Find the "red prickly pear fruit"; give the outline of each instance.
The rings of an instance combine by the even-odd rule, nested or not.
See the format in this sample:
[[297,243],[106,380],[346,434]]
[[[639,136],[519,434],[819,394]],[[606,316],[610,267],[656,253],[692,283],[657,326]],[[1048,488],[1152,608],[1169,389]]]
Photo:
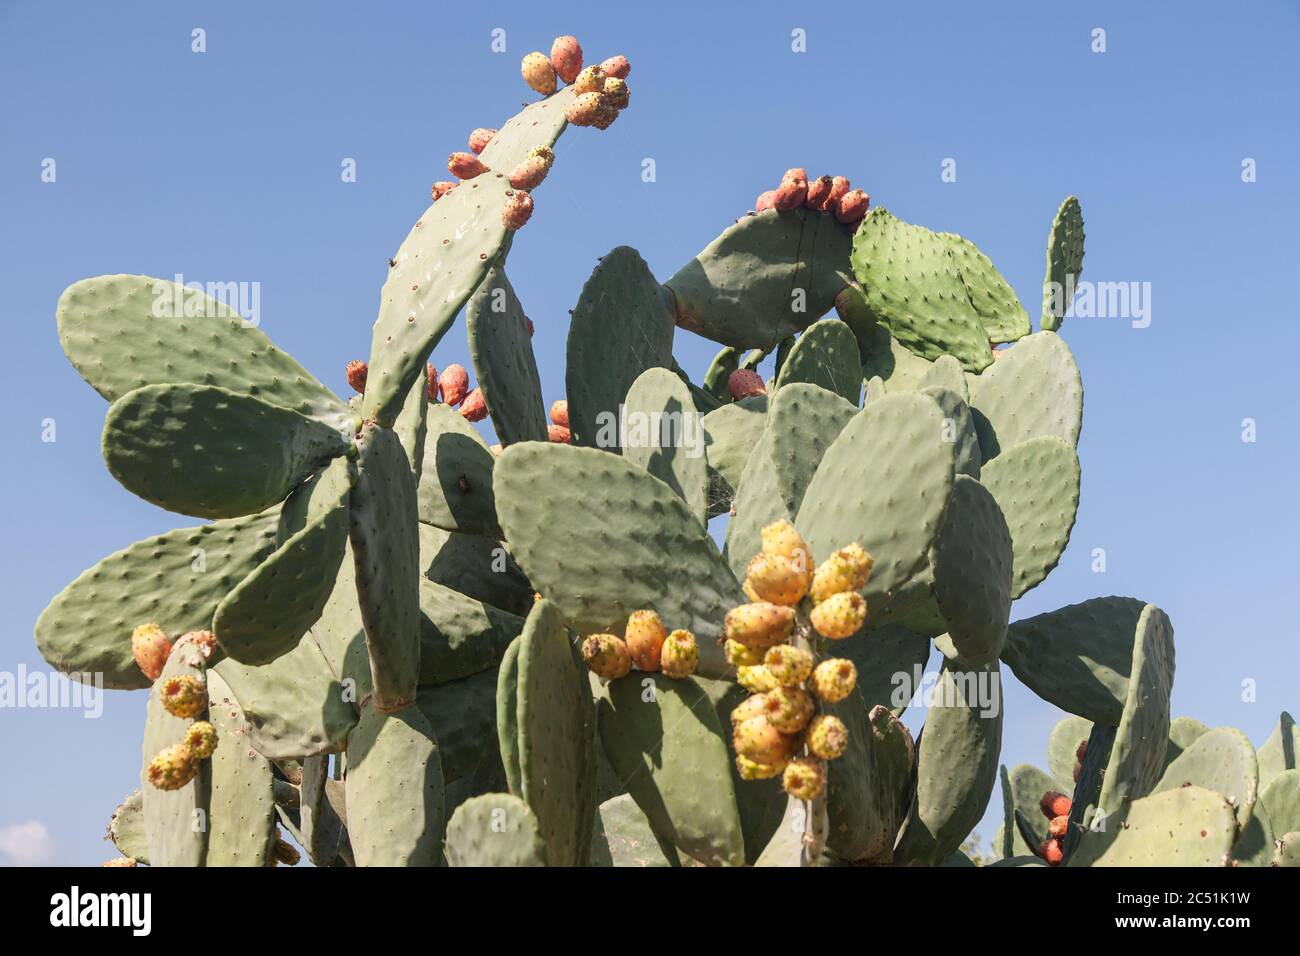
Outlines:
[[1083,739],[1080,743],[1076,750],[1076,760],[1081,762],[1085,758],[1088,745],[1087,739]]
[[699,661],[699,651],[695,637],[689,630],[679,629],[671,632],[665,640],[660,653],[660,672],[668,677],[678,679],[688,677],[695,671]]
[[192,675],[181,675],[170,678],[161,685],[160,698],[165,710],[172,715],[184,719],[195,717],[206,708],[208,702],[206,684]]
[[832,177],[832,188],[830,193],[827,198],[824,211],[832,212],[837,208],[840,201],[850,190],[851,184],[848,178],[840,176]]
[[835,214],[838,221],[845,224],[852,225],[858,223],[865,217],[870,205],[870,199],[867,193],[860,189],[853,189],[844,194],[840,199],[835,209]]
[[1059,841],[1055,839],[1048,839],[1041,843],[1038,850],[1038,855],[1043,859],[1051,866],[1059,866],[1063,859],[1063,855]]
[[606,76],[621,79],[626,79],[630,72],[630,63],[625,55],[615,55],[603,61],[599,64],[600,68]]
[[545,96],[553,94],[557,90],[556,72],[550,60],[543,53],[535,51],[526,55],[521,61],[521,74],[526,83],[532,90]]
[[469,391],[469,379],[466,369],[459,364],[451,364],[444,369],[439,379],[439,385],[443,401],[454,407],[460,405],[464,400]]
[[157,623],[147,623],[138,626],[133,630],[131,638],[132,655],[142,673],[151,681],[156,680],[161,674],[172,648],[172,643]]
[[527,326],[529,337],[533,337],[535,331],[535,327],[533,321],[529,318],[525,317],[525,319]]
[[533,201],[531,196],[527,191],[517,190],[509,194],[503,209],[501,219],[505,228],[512,231],[520,229],[527,223],[533,212]]
[[614,634],[601,633],[591,635],[584,639],[581,648],[582,657],[588,669],[599,676],[608,680],[616,680],[626,675],[631,669],[631,658],[624,642]]
[[510,174],[508,178],[511,186],[516,189],[525,190],[530,190],[541,184],[549,171],[549,165],[541,158],[534,156],[529,156],[519,163]]
[[1068,823],[1069,819],[1068,815],[1062,815],[1052,819],[1049,823],[1048,832],[1050,838],[1058,840],[1063,839],[1068,831]]
[[198,651],[204,661],[210,660],[217,647],[215,634],[207,629],[183,633],[176,641],[176,646],[184,645]]
[[805,203],[809,208],[819,211],[827,211],[827,202],[833,187],[833,182],[831,176],[822,176],[809,182]]
[[459,183],[451,181],[438,181],[432,184],[431,193],[432,201],[436,202],[455,188]]
[[605,77],[599,66],[590,66],[585,68],[571,81],[574,92],[579,95],[590,92],[603,92]]
[[459,411],[465,419],[471,422],[478,422],[486,418],[488,413],[484,398],[480,389],[476,388],[467,393]]
[[134,867],[138,866],[138,861],[130,857],[119,857],[107,861],[101,864],[101,867]]
[[184,737],[184,743],[196,759],[202,760],[210,758],[216,749],[218,742],[217,732],[212,724],[206,721],[197,721],[188,728]]
[[779,211],[790,211],[804,204],[807,195],[808,185],[806,180],[784,180],[776,191],[773,202],[775,208]]
[[774,208],[777,190],[769,190],[762,193],[757,197],[755,205],[755,211],[760,214],[768,209]]
[[556,400],[552,405],[549,412],[552,422],[558,425],[568,428],[570,424],[567,400]]
[[552,424],[548,426],[548,441],[552,443],[570,443],[571,437],[570,429],[564,426]]
[[161,750],[151,761],[146,769],[145,775],[148,782],[157,789],[167,791],[180,789],[193,779],[198,769],[198,761],[186,744],[177,744]]
[[438,398],[439,387],[438,382],[438,374],[437,370],[431,363],[427,363],[426,368],[426,393],[427,401],[432,402],[436,402]]
[[490,170],[473,153],[461,152],[455,152],[450,155],[447,164],[450,172],[460,180],[470,180]]
[[576,126],[595,126],[607,111],[615,112],[602,92],[587,92],[576,97],[566,110],[566,117],[569,123]]
[[659,670],[662,647],[668,635],[660,617],[655,611],[648,609],[633,611],[625,625],[624,641],[634,665],[641,670],[653,672]]
[[614,108],[621,111],[629,105],[630,99],[630,91],[625,81],[621,79],[612,77],[606,77],[603,84],[602,91]]
[[730,373],[727,384],[729,392],[734,400],[738,401],[744,398],[767,393],[761,376],[755,371],[750,369],[739,369]]
[[468,141],[468,145],[471,151],[476,155],[481,153],[497,132],[497,129],[481,128],[477,128],[471,132]]
[[347,363],[345,371],[348,383],[357,393],[364,393],[367,381],[368,367],[366,362],[359,360],[354,360]]
[[1045,794],[1040,802],[1040,809],[1044,816],[1050,820],[1060,816],[1068,816],[1071,811],[1072,801],[1068,796],[1055,791],[1050,791]]
[[566,35],[554,38],[551,49],[550,60],[556,74],[567,84],[573,84],[582,69],[583,59],[583,53],[577,37]]

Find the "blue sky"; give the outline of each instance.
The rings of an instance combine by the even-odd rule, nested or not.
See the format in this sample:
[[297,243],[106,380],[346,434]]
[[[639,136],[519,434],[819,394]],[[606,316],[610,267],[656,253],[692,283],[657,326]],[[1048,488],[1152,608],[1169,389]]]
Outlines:
[[[558,161],[510,255],[510,276],[534,323],[546,401],[562,397],[566,317],[599,254],[630,243],[665,280],[793,166],[848,176],[901,218],[968,236],[992,258],[1036,317],[1047,226],[1065,194],[1081,197],[1088,233],[1084,279],[1152,283],[1149,328],[1120,319],[1069,319],[1063,331],[1084,374],[1083,499],[1071,545],[1056,573],[1016,606],[1019,617],[1105,593],[1137,596],[1166,608],[1178,632],[1174,711],[1241,728],[1259,744],[1283,708],[1300,709],[1300,646],[1293,612],[1300,542],[1296,504],[1296,306],[1289,297],[1300,214],[1296,6],[1275,1],[1252,4],[830,3],[815,5],[589,4],[452,7],[417,3],[0,3],[0,273],[4,374],[14,432],[4,486],[1,671],[42,667],[31,627],[47,600],[84,568],[131,541],[188,523],[129,496],[105,471],[98,448],[105,405],[62,357],[53,317],[60,290],[82,277],[119,272],[260,283],[262,330],[342,395],[346,360],[365,356],[388,258],[427,203],[429,186],[474,126],[497,126],[531,96],[518,77],[519,57],[563,33],[577,33],[591,62],[619,52],[631,58],[632,106],[610,130],[571,129],[557,146]],[[114,805],[136,785],[144,693],[112,694],[96,721],[71,710],[0,710],[0,862],[93,863],[113,854],[99,839]],[[1042,763],[1056,711],[1010,680],[1003,761]],[[677,357],[698,378],[717,346],[679,332]],[[435,364],[469,360],[460,324],[435,353]],[[207,53],[190,52],[193,28],[206,30]],[[791,52],[793,29],[807,31],[807,53]],[[505,29],[506,53],[490,51],[492,29]],[[1106,549],[1106,573],[1091,571],[1093,548]],[[340,181],[344,159],[357,161],[357,182]],[[956,159],[957,181],[940,181],[944,159]],[[1106,30],[1106,53],[1090,51],[1096,27]],[[1241,441],[1244,418],[1255,419],[1257,442]],[[56,160],[57,181],[41,181],[44,159]],[[645,157],[655,159],[657,181],[641,181]],[[1245,158],[1256,161],[1257,182],[1241,181]],[[57,442],[41,441],[45,420],[55,420]],[[1243,681],[1255,681],[1254,702],[1243,701]]]

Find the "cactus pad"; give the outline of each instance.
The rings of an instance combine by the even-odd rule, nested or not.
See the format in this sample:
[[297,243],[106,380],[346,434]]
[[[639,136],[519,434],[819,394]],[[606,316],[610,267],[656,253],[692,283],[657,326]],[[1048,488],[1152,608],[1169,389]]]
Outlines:
[[1278,724],[1258,752],[1259,772],[1261,786],[1265,786],[1278,774],[1285,770],[1296,769],[1300,764],[1300,731],[1291,715],[1284,711],[1280,716]]
[[1232,809],[1219,794],[1196,785],[1159,793],[1134,801],[1122,818],[1108,818],[1105,832],[1087,832],[1070,858],[1070,865],[1101,866],[1163,866],[1167,867],[1222,866],[1227,864],[1236,830]]
[[470,798],[457,808],[447,826],[446,849],[447,865],[454,867],[541,867],[546,865],[546,847],[541,837],[539,821],[527,804],[512,795],[492,793]]
[[244,717],[228,686],[214,670],[207,673],[209,700],[209,719],[217,731],[218,745],[211,757],[210,829],[205,866],[260,866],[266,864],[277,833],[272,769],[268,759],[252,747],[243,734]]
[[421,641],[419,671],[421,685],[435,685],[457,680],[493,667],[500,661],[507,647],[522,630],[523,619],[439,584],[421,578],[419,584]]
[[716,471],[726,485],[724,492],[733,497],[740,486],[743,472],[751,452],[761,436],[765,426],[769,400],[766,395],[756,395],[725,405],[705,415],[703,421],[706,445],[706,456],[710,468]]
[[600,804],[597,824],[597,837],[593,843],[590,865],[600,867],[679,867],[681,863],[677,849],[670,843],[660,841],[651,828],[644,814],[629,794],[621,794]]
[[1044,331],[1028,336],[1004,352],[995,364],[973,380],[971,386],[971,402],[985,462],[1029,439],[1044,435],[1054,435],[1077,447],[1082,422],[1083,389],[1079,370],[1067,345],[1056,333]]
[[499,266],[491,269],[467,304],[466,321],[470,352],[480,388],[499,440],[504,444],[530,440],[543,441],[547,439],[546,411],[543,406],[540,381],[526,316],[520,302],[503,269]]
[[1041,326],[1044,330],[1059,331],[1070,304],[1061,291],[1055,291],[1068,289],[1069,283],[1078,284],[1083,266],[1085,236],[1080,204],[1076,197],[1070,196],[1063,201],[1054,218],[1048,239],[1046,257],[1046,272],[1044,280]]
[[445,530],[500,537],[501,532],[497,523],[492,479],[495,457],[475,428],[454,409],[444,404],[435,404],[428,407],[423,463],[418,483],[418,512],[420,521]]
[[777,390],[786,384],[801,382],[816,385],[841,396],[856,407],[860,402],[862,387],[862,371],[857,341],[848,325],[834,317],[815,322],[804,331],[786,357],[777,377]]
[[[688,387],[670,370],[651,367],[641,374],[629,389],[624,404],[628,427],[628,445],[622,450],[625,457],[665,483],[678,494],[703,525],[707,525],[708,497],[708,466],[701,422]],[[637,427],[637,423],[645,423],[645,428]]]
[[953,233],[942,233],[965,289],[972,308],[978,316],[990,342],[995,344],[1015,341],[1031,333],[1028,315],[1013,290],[987,257],[969,240]]
[[1092,729],[1092,723],[1083,717],[1071,715],[1058,722],[1050,734],[1048,744],[1048,766],[1060,792],[1072,793],[1076,782],[1073,775],[1079,745],[1088,740]]
[[1192,784],[1217,792],[1232,806],[1240,828],[1244,830],[1250,822],[1258,792],[1258,772],[1255,752],[1248,738],[1234,728],[1221,726],[1202,735],[1166,768],[1150,792],[1156,793]]

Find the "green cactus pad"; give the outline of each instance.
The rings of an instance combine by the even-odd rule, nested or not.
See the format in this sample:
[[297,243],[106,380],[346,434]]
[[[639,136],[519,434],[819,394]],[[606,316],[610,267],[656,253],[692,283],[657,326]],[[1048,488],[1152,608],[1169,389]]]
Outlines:
[[[731,764],[733,792],[735,796],[745,849],[746,862],[752,864],[758,859],[784,816],[787,801],[779,779],[743,781],[734,760]],[[729,682],[697,678],[695,682],[703,688],[713,702],[718,724],[726,731],[732,727],[730,716],[733,710],[750,695],[743,687]],[[670,840],[659,840],[672,851],[672,857],[677,858]],[[621,786],[622,782],[610,768],[610,772]]]
[[1211,730],[1208,726],[1193,718],[1181,716],[1171,720],[1168,746],[1166,752],[1165,764],[1166,768],[1201,736]]
[[506,176],[534,146],[552,146],[566,127],[565,110],[574,97],[570,87],[525,108],[500,128],[479,158],[492,171],[460,184],[424,212],[396,253],[382,290],[379,314],[373,328],[367,387],[363,404],[363,416],[391,426],[428,357],[493,265],[511,236],[501,219],[511,189]]
[[304,635],[294,649],[266,665],[252,667],[226,657],[213,669],[220,674],[247,720],[244,732],[255,749],[270,759],[294,758],[342,750],[357,718],[352,696],[346,693],[312,633]]
[[766,427],[753,447],[745,466],[736,495],[731,505],[731,514],[726,528],[723,554],[735,577],[743,581],[749,560],[761,549],[761,528],[780,520],[793,521],[794,516],[787,508],[777,472],[773,464],[772,453],[776,435],[776,429]]
[[1085,719],[1112,726],[1119,724],[1127,696],[1133,649],[1133,635],[1145,605],[1140,600],[1104,596],[1011,623],[1002,656],[1017,678],[1039,697]]
[[1058,331],[1070,304],[1063,293],[1068,281],[1078,285],[1083,265],[1085,236],[1080,204],[1076,197],[1070,196],[1063,201],[1054,218],[1048,237],[1041,323],[1043,330]]
[[510,792],[516,795],[522,794],[518,724],[518,660],[521,641],[517,639],[508,646],[499,667],[496,694],[496,723],[499,749],[507,782]]
[[804,331],[788,354],[777,377],[777,388],[796,382],[810,383],[839,395],[856,407],[860,401],[863,381],[857,341],[848,325],[834,317],[815,322]]
[[[916,800],[895,846],[895,861],[907,865],[936,865],[957,849],[983,815],[998,776],[998,759],[1002,734],[1003,704],[998,665],[994,662],[988,666],[958,673],[946,662],[935,690],[935,703],[929,708],[917,753]],[[991,700],[979,701],[981,687],[993,695]]]
[[222,518],[252,514],[284,499],[298,482],[325,461],[347,450],[345,435],[322,423],[277,405],[215,387],[186,385],[149,385],[128,393],[110,407],[103,430],[103,453],[109,472],[126,488],[143,499],[168,510],[201,517]]
[[788,514],[797,514],[816,471],[827,451],[858,411],[857,406],[836,393],[810,383],[795,382],[779,389],[773,399],[768,421],[771,438],[770,455],[780,497]]
[[730,374],[740,367],[743,349],[727,346],[720,350],[712,361],[702,380],[702,388],[721,403],[730,403],[732,399],[728,386]]
[[1300,729],[1290,714],[1283,711],[1275,728],[1258,752],[1259,776],[1261,786],[1265,786],[1276,776],[1284,770],[1295,769],[1299,766],[1298,757],[1300,753]]
[[1154,605],[1146,605],[1138,621],[1133,645],[1131,674],[1124,709],[1119,723],[1100,791],[1098,805],[1111,818],[1124,814],[1132,802],[1148,795],[1156,785],[1163,769],[1170,724],[1169,704],[1174,674],[1173,627],[1166,614]]
[[430,405],[428,390],[428,373],[417,378],[393,426],[404,450],[415,481],[419,485],[423,467],[425,454],[424,450],[428,429],[428,409]]
[[170,532],[140,541],[110,556],[84,572],[49,603],[35,625],[36,645],[49,665],[75,679],[94,680],[101,676],[107,689],[137,689],[151,686],[133,659],[130,634],[137,625],[156,622],[172,638],[188,631],[211,628],[214,611],[225,596],[275,550],[279,507],[258,514]]
[[931,549],[930,562],[935,600],[947,627],[947,634],[935,643],[946,656],[975,667],[996,660],[1004,644],[1010,610],[1013,555],[1011,535],[998,504],[980,482],[965,475],[957,475],[941,530]]
[[59,300],[57,317],[60,341],[67,356],[82,377],[110,403],[134,390],[147,385],[174,385],[217,386],[298,412],[340,430],[354,417],[346,404],[285,353],[277,349],[264,333],[204,293],[148,276],[110,275],[80,281],[68,287]]
[[419,672],[421,685],[438,685],[472,675],[495,666],[523,627],[524,619],[422,578],[419,583],[421,640]]
[[1054,436],[1040,436],[1020,443],[986,464],[980,475],[981,483],[991,492],[1007,519],[1014,548],[1014,566],[1011,597],[1018,598],[1041,582],[1057,565],[1068,543],[1078,510],[1081,477],[1078,457],[1073,446]]
[[848,283],[850,236],[848,229],[827,215],[800,209],[789,212],[770,211],[738,220],[665,283],[675,297],[676,325],[723,344],[740,348],[770,348],[827,313],[834,305],[835,297]]
[[903,346],[931,361],[945,354],[954,356],[968,371],[979,372],[992,362],[989,335],[972,300],[953,249],[957,247],[948,236],[899,220],[882,207],[876,207],[869,212],[853,238],[852,264],[855,277],[864,288],[868,308]]
[[699,642],[701,675],[720,676],[728,669],[717,642],[726,610],[745,601],[743,592],[724,564],[705,528],[671,489],[624,458],[596,450],[556,444],[523,443],[507,449],[498,463],[495,478],[499,516],[514,556],[535,587],[550,600],[572,628],[584,634],[620,624],[635,609],[654,608],[669,628],[691,629]]
[[265,664],[292,650],[320,615],[330,594],[348,542],[349,459],[341,457],[334,460],[317,478],[297,488],[283,507],[278,549],[231,591],[216,609],[213,625],[220,647],[230,658],[251,665]]
[[1108,725],[1093,724],[1084,757],[1080,765],[1080,772],[1072,793],[1072,804],[1067,831],[1062,847],[1066,865],[1070,865],[1073,852],[1087,826],[1105,827],[1105,818],[1097,813],[1099,797],[1116,735],[1117,727]]
[[300,790],[300,802],[299,813],[303,847],[313,865],[320,867],[335,866],[346,843],[343,819],[345,812],[342,781],[333,780],[329,775],[329,756],[319,755],[304,759]]
[[764,431],[769,401],[765,394],[752,396],[723,406],[705,415],[703,421],[706,445],[706,457],[710,468],[716,471],[726,485],[722,493],[734,499],[749,456]]
[[137,788],[124,799],[123,803],[116,808],[107,831],[114,845],[122,855],[145,865],[149,864],[148,836],[145,828],[143,792]]
[[1034,854],[1041,842],[1047,838],[1048,820],[1041,811],[1039,805],[1045,794],[1051,791],[1059,791],[1059,783],[1051,776],[1037,767],[1027,764],[1021,764],[1010,770],[1009,779],[1016,810],[1019,811],[1023,826],[1027,824],[1035,838],[1031,844],[1026,837],[1023,846],[1017,849],[1018,854],[1025,850]]
[[[632,384],[647,368],[671,368],[674,327],[671,299],[635,249],[620,245],[603,257],[584,286],[572,312],[567,341],[566,387],[572,443],[615,450],[619,445],[616,425],[619,408]],[[612,415],[615,428],[603,427]]]
[[579,854],[580,832],[591,823],[582,818],[585,810],[594,813],[595,807],[582,792],[587,783],[587,762],[595,757],[584,744],[595,717],[586,677],[574,659],[568,634],[558,611],[549,601],[538,601],[526,622],[520,640],[517,664],[517,710],[521,796],[537,816],[549,866],[576,866],[586,858]]
[[1292,769],[1281,772],[1273,777],[1268,784],[1261,789],[1257,807],[1262,806],[1271,822],[1275,835],[1300,831],[1300,770]]
[[1022,831],[1021,816],[1018,812],[1016,795],[1009,775],[1005,766],[1000,766],[999,777],[1003,802],[1003,821],[995,835],[993,848],[1004,858],[1033,855],[1039,843],[1030,844]]
[[[168,791],[158,789],[149,782],[146,771],[151,761],[164,749],[181,743],[192,720],[175,717],[165,709],[160,698],[160,689],[172,678],[187,676],[200,681],[206,681],[206,668],[202,654],[192,640],[177,641],[149,696],[143,737],[141,781],[145,825],[148,841],[148,857],[151,866],[203,866],[207,855],[209,828],[195,826],[195,820],[208,815],[211,790],[211,763],[201,760],[196,776],[182,787]],[[206,719],[204,710],[197,719]]]
[[435,404],[428,407],[424,457],[418,487],[418,512],[420,521],[442,529],[499,538],[502,534],[496,520],[493,474],[496,458],[475,428],[452,407],[444,404]]
[[394,712],[414,701],[420,656],[419,547],[416,526],[416,496],[413,479],[398,437],[392,431],[367,422],[358,436],[357,478],[351,496],[349,535],[354,557],[356,582],[370,663],[375,707],[382,712]]
[[755,867],[806,868],[818,865],[818,860],[812,858],[806,841],[810,804],[790,796],[785,799],[783,815],[772,836],[755,863]]
[[469,348],[478,382],[499,440],[504,444],[528,440],[545,441],[548,436],[546,411],[543,405],[540,381],[525,312],[502,267],[497,266],[490,271],[468,302],[466,317]]
[[243,738],[244,716],[230,689],[216,671],[207,673],[209,700],[209,719],[217,731],[218,745],[211,758],[210,830],[205,865],[213,867],[264,866],[275,843],[277,831],[272,768],[270,761]]
[[705,453],[705,437],[689,389],[673,372],[662,368],[651,368],[640,374],[628,391],[624,404],[628,443],[623,450],[624,457],[665,483],[679,495],[703,525],[707,525],[708,497],[708,465]]
[[892,862],[896,836],[908,817],[915,787],[916,750],[910,731],[885,705],[876,705],[869,710],[867,718],[871,736],[870,753],[872,769],[871,780],[879,815],[878,833],[884,839],[881,851],[868,859],[884,863]]
[[1069,793],[1073,791],[1076,782],[1073,775],[1077,751],[1080,743],[1088,740],[1092,729],[1092,723],[1083,717],[1070,715],[1056,724],[1049,737],[1047,755],[1049,769],[1059,788],[1063,792]]
[[865,362],[869,354],[877,347],[882,335],[887,347],[889,337],[888,330],[879,325],[876,317],[867,303],[865,295],[855,280],[851,282],[837,294],[834,303],[836,314],[849,327],[858,343],[860,360]]
[[488,749],[496,750],[496,693],[498,674],[496,668],[433,687],[421,687],[417,699],[417,705],[433,730],[438,743],[445,782],[449,784],[469,775],[477,768]]
[[1003,352],[993,365],[971,382],[971,400],[985,463],[1028,439],[1046,435],[1054,435],[1077,447],[1082,422],[1083,389],[1079,370],[1067,345],[1056,333],[1044,331],[1028,336]]
[[1232,810],[1219,794],[1196,785],[1158,793],[1134,801],[1123,816],[1108,818],[1105,832],[1086,831],[1070,861],[1071,866],[1136,866],[1219,867],[1227,864],[1237,828]]
[[932,363],[928,363],[918,389],[939,388],[947,389],[955,393],[964,404],[969,404],[969,385],[966,373],[956,359],[948,355],[943,355]]
[[924,635],[917,634],[898,624],[886,624],[860,633],[835,643],[834,654],[853,660],[857,670],[857,688],[869,710],[877,705],[883,705],[895,716],[902,715],[913,695],[915,678],[930,658],[930,640]]
[[981,479],[982,458],[973,417],[966,402],[956,390],[942,386],[926,386],[918,390],[932,399],[938,404],[943,414],[943,439],[953,444],[955,451],[955,469],[957,474],[976,479]]
[[1300,832],[1289,832],[1278,837],[1278,845],[1273,865],[1280,867],[1300,867]]
[[546,845],[541,836],[539,820],[525,802],[508,794],[492,793],[471,798],[458,807],[447,826],[446,843],[446,861],[452,867],[546,867]]
[[825,846],[831,852],[842,859],[853,860],[876,857],[891,846],[894,835],[878,801],[880,794],[876,785],[872,737],[862,696],[855,691],[838,703],[823,703],[820,711],[840,718],[848,729],[848,745],[840,757],[825,764],[827,776],[825,798],[828,827]]
[[883,609],[899,588],[923,568],[940,527],[954,480],[955,445],[942,439],[942,411],[928,396],[902,393],[870,403],[850,421],[828,449],[802,501],[796,523],[817,560],[855,540],[876,557],[872,575],[863,593],[874,612]]
[[1250,821],[1258,793],[1258,772],[1255,752],[1248,738],[1234,727],[1220,727],[1201,735],[1197,741],[1166,767],[1151,791],[1156,793],[1192,784],[1217,792],[1233,807],[1240,828],[1244,830]]
[[941,233],[956,266],[971,305],[978,316],[990,342],[996,344],[1015,341],[1029,334],[1031,330],[1029,318],[1014,291],[986,256],[969,240],[953,233]]
[[606,801],[600,805],[596,823],[597,835],[593,843],[590,865],[598,867],[681,867],[679,853],[672,844],[660,841],[651,828],[646,817],[629,794],[622,794]]
[[422,523],[418,529],[420,545],[420,558],[424,576],[428,580],[460,592],[466,596],[520,616],[526,615],[534,600],[534,592],[529,582],[499,541],[481,536],[448,532]]
[[733,787],[731,757],[722,726],[706,689],[693,679],[674,680],[660,675],[636,672],[608,684],[598,702],[598,729],[607,757],[656,832],[668,837],[683,852],[707,865],[744,865],[744,839]]
[[999,868],[1024,867],[1046,867],[1049,865],[1040,858],[1033,856],[1015,856],[1015,857],[1000,859],[986,865]]
[[888,329],[883,326],[875,326],[867,341],[859,343],[863,361],[863,380],[879,378],[886,393],[914,391],[933,383],[933,368],[935,363],[909,350],[890,335]]

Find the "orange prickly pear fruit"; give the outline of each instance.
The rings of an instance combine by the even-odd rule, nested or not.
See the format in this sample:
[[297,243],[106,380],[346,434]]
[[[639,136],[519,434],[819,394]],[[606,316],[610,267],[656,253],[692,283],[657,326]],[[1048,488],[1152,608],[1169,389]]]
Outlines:
[[366,362],[359,360],[354,360],[347,363],[345,370],[348,383],[357,393],[364,393],[367,381],[368,367]]
[[201,760],[210,758],[216,749],[218,739],[215,727],[207,721],[197,721],[188,728],[183,741],[195,758]]
[[1063,855],[1059,841],[1055,839],[1049,839],[1042,842],[1039,847],[1038,854],[1043,859],[1051,866],[1059,866],[1063,859]]
[[463,152],[456,152],[449,155],[448,166],[449,171],[460,180],[470,180],[490,170],[473,153]]
[[733,747],[737,753],[760,763],[772,763],[790,758],[798,744],[798,737],[783,734],[763,716],[749,718],[736,724],[733,731]]
[[469,379],[468,374],[464,367],[459,364],[451,364],[444,369],[439,379],[439,385],[443,402],[454,407],[460,405],[468,393],[469,389]]
[[481,153],[498,131],[495,129],[481,128],[477,128],[471,132],[468,140],[468,144],[471,151],[476,155]]
[[760,553],[751,559],[747,567],[746,582],[750,590],[762,600],[777,604],[789,606],[797,605],[807,591],[809,581],[806,573],[795,566],[794,562],[782,556]]
[[553,42],[549,61],[552,65],[556,74],[567,84],[574,84],[582,69],[583,59],[583,52],[576,37],[568,35],[555,38]]
[[727,639],[724,644],[724,653],[729,664],[736,667],[757,665],[763,663],[765,653],[760,649],[752,648],[733,640]]
[[754,694],[761,694],[780,686],[774,677],[768,670],[765,665],[759,664],[757,665],[742,665],[737,668],[737,682],[747,690]]
[[1040,810],[1049,820],[1061,816],[1068,816],[1071,810],[1072,802],[1070,797],[1055,791],[1050,791],[1045,794],[1040,802]]
[[165,748],[153,758],[146,769],[146,778],[155,788],[166,791],[179,789],[191,781],[197,773],[198,761],[187,746],[182,743]]
[[621,55],[617,55],[604,60],[599,66],[603,73],[608,77],[612,77],[620,79],[626,79],[630,72],[630,64],[626,56]]
[[874,562],[873,556],[855,542],[836,551],[818,566],[814,572],[811,592],[814,603],[819,603],[836,594],[848,591],[859,591],[867,584]]
[[171,651],[172,643],[159,625],[155,623],[147,623],[138,626],[133,630],[131,639],[132,653],[134,659],[143,674],[151,681],[156,680],[160,675]]
[[608,680],[614,680],[625,676],[631,668],[631,659],[625,644],[621,639],[612,634],[601,633],[588,636],[583,642],[581,649],[582,657],[588,668],[599,676]]
[[749,781],[772,779],[782,775],[789,761],[783,760],[772,763],[761,763],[739,754],[736,758],[736,765],[738,773],[742,780]]
[[667,632],[658,614],[652,610],[636,610],[630,615],[625,628],[624,640],[633,664],[639,669],[652,672],[659,670],[661,650],[667,637]]
[[462,403],[460,410],[461,415],[469,421],[474,422],[482,421],[488,414],[484,398],[480,389],[476,388],[469,392]]
[[568,428],[570,424],[567,400],[557,400],[551,405],[549,414],[553,423]]
[[810,694],[802,688],[779,686],[764,694],[764,715],[769,723],[785,734],[796,734],[805,728],[814,714],[815,704]]
[[810,552],[800,534],[788,520],[781,520],[765,527],[760,532],[762,552],[783,557],[791,561],[796,568],[804,572],[811,583],[814,566]]
[[758,602],[738,606],[729,611],[724,620],[725,637],[752,648],[764,648],[785,642],[789,637],[793,628],[795,613],[792,608],[765,602]]
[[551,62],[546,55],[540,52],[533,52],[526,55],[521,61],[521,73],[526,83],[532,90],[545,96],[553,94],[557,90],[556,72]]
[[1068,831],[1068,823],[1069,819],[1068,815],[1062,815],[1052,819],[1049,823],[1048,832],[1050,838],[1057,840],[1063,839]]
[[182,719],[195,717],[205,709],[208,702],[206,684],[192,675],[180,675],[166,679],[160,689],[160,699],[167,712]]

